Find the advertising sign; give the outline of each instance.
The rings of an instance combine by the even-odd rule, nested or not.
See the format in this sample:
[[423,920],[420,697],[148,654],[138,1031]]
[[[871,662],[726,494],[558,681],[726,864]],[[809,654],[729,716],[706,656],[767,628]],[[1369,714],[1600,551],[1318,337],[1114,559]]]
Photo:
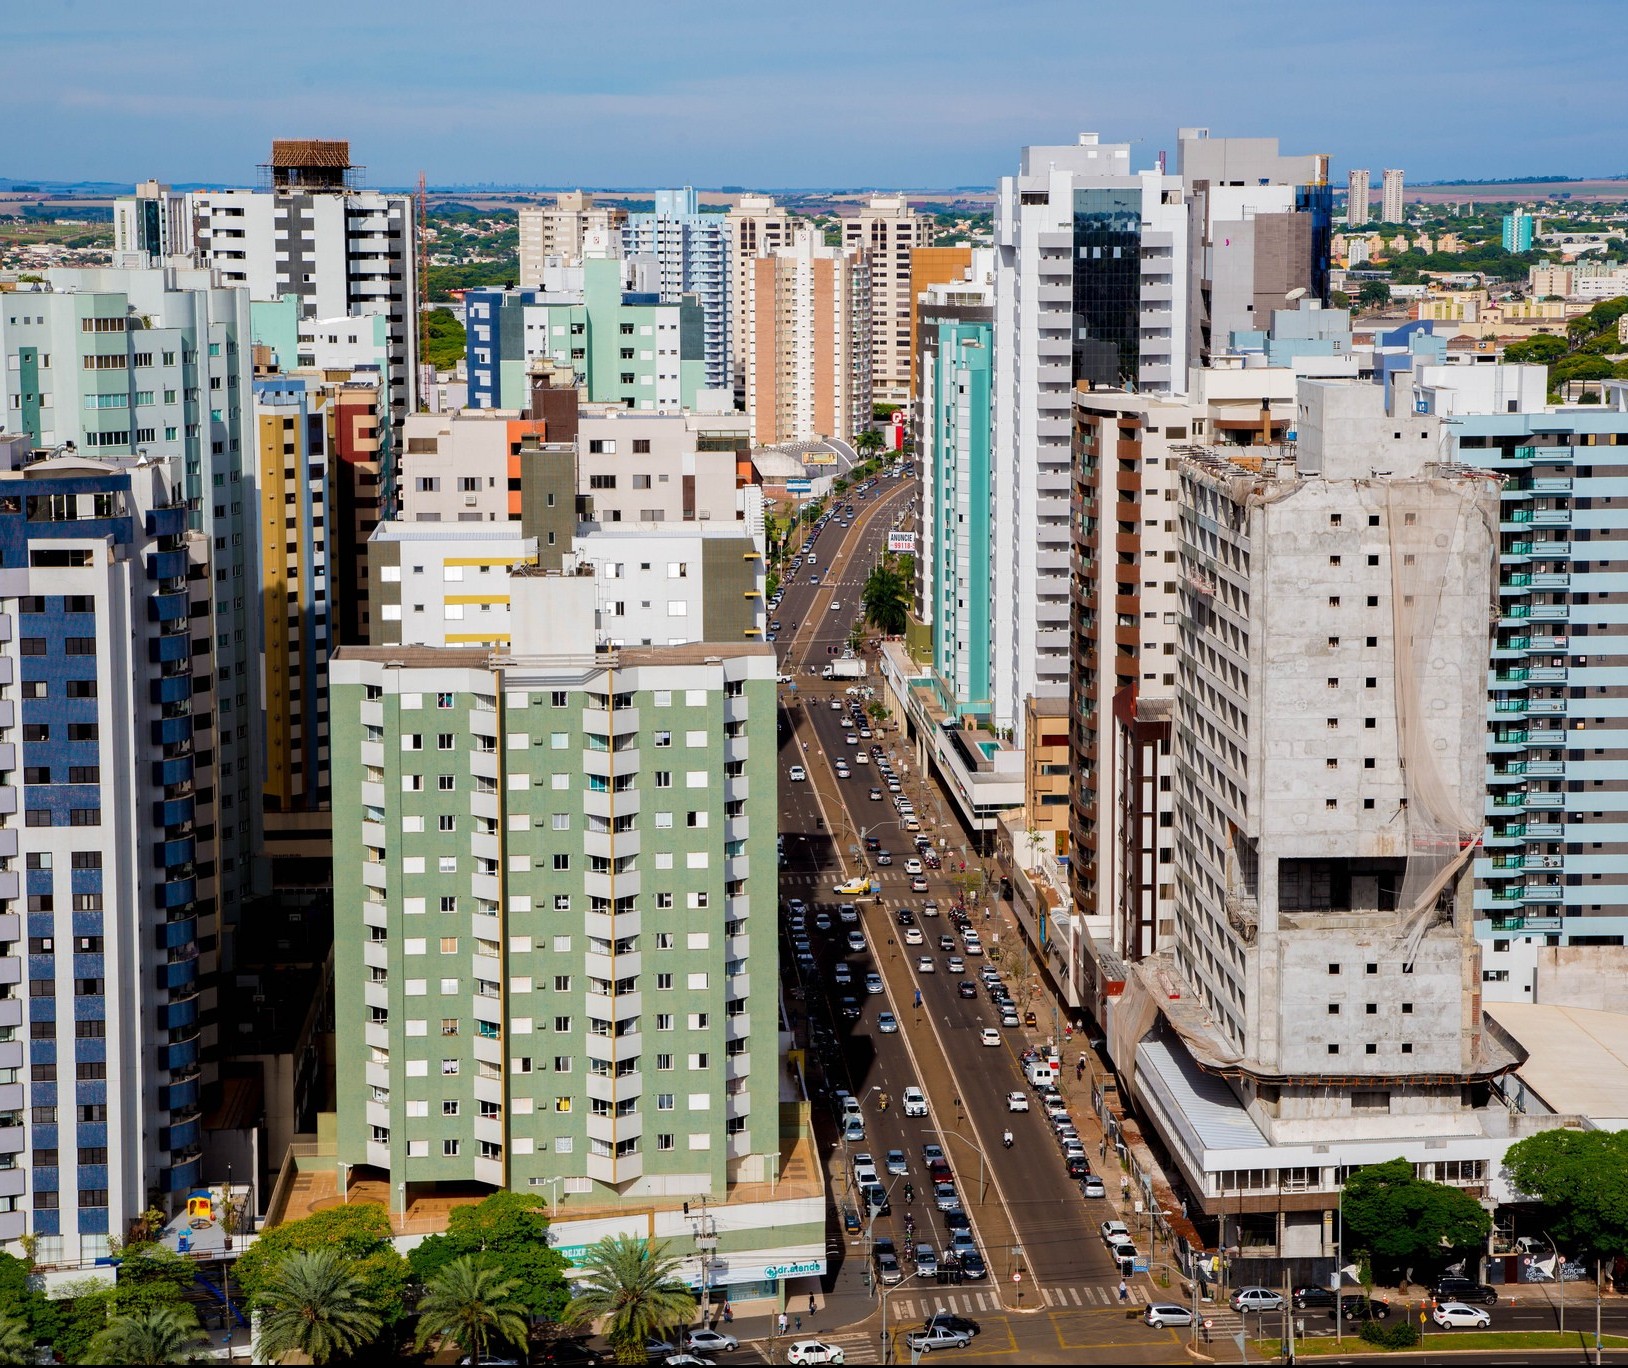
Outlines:
[[802,495],[811,493],[812,487],[812,481],[808,479],[789,479],[784,483],[787,494]]
[[916,550],[916,534],[912,532],[889,531],[886,550],[891,553],[899,552],[913,554]]

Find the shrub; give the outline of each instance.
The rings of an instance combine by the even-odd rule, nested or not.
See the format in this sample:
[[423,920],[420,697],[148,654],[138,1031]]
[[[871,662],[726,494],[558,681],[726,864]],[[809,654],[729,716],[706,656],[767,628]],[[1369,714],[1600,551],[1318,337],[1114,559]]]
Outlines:
[[1374,1320],[1367,1321],[1361,1326],[1360,1339],[1386,1350],[1408,1349],[1416,1346],[1420,1339],[1419,1329],[1408,1316],[1391,1323]]

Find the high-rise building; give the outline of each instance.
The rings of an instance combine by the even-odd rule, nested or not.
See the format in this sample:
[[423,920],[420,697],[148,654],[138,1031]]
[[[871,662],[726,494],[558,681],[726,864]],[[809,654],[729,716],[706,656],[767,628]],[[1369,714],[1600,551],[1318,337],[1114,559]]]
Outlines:
[[[767,1202],[781,1147],[775,836],[775,656],[767,645],[704,644],[595,653],[593,579],[537,572],[514,576],[510,648],[343,648],[334,659],[335,786],[352,800],[336,805],[339,1158],[386,1171],[404,1215],[452,1194],[558,1185],[561,1205],[646,1211],[760,1181]],[[784,1246],[808,1232],[777,1230],[765,1237]]]
[[843,246],[865,252],[871,267],[871,380],[873,401],[903,405],[909,401],[912,360],[911,305],[913,299],[912,254],[931,243],[931,222],[916,213],[904,196],[873,196],[855,217],[843,219]]
[[730,406],[726,397],[711,394],[705,345],[706,315],[697,297],[685,293],[668,300],[629,261],[595,257],[583,263],[577,288],[557,291],[479,289],[466,293],[468,397],[471,408],[525,409],[539,364],[571,371],[591,402],[613,403],[637,411],[662,412]]
[[695,297],[703,313],[704,387],[713,390],[732,391],[733,375],[730,294],[732,271],[730,237],[724,214],[701,214],[696,193],[692,187],[655,191],[653,212],[630,215],[623,230],[624,251],[628,256],[643,255],[654,258],[661,301],[674,304],[687,294]]
[[[911,252],[909,295],[911,368],[909,378],[910,403],[915,403],[919,396],[921,350],[922,346],[920,306],[934,285],[953,286],[952,296],[963,297],[969,288],[984,291],[993,291],[993,254],[987,250],[979,254],[980,267],[975,278],[972,269],[974,249],[969,243],[955,245],[918,247]],[[933,295],[942,303],[951,296]]]
[[1624,804],[1612,782],[1611,756],[1622,747],[1620,663],[1628,648],[1609,608],[1628,569],[1611,533],[1614,485],[1622,477],[1614,456],[1628,448],[1628,385],[1602,381],[1603,404],[1550,404],[1542,366],[1421,365],[1412,386],[1397,385],[1396,409],[1423,408],[1440,419],[1455,457],[1501,479],[1498,580],[1486,710],[1492,791],[1479,853],[1476,932],[1483,956],[1482,989],[1489,999],[1617,1009],[1611,983],[1622,979],[1628,907],[1610,877],[1609,863]]
[[[202,1102],[215,1041],[213,972],[220,932],[214,866],[239,813],[214,800],[218,736],[207,700],[215,686],[209,542],[188,532],[179,458],[110,453],[40,452],[21,434],[0,440],[0,611],[5,621],[0,712],[7,730],[0,806],[13,815],[0,837],[8,984],[0,1006],[5,1064],[14,1074],[0,1129],[23,1180],[0,1203],[0,1238],[31,1236],[42,1263],[92,1263],[150,1206],[174,1211],[183,1193],[204,1178]],[[86,320],[109,317],[107,295],[79,296]],[[53,354],[56,367],[72,368],[74,347]]]
[[1505,251],[1514,253],[1530,251],[1533,245],[1534,229],[1534,218],[1522,209],[1518,208],[1512,213],[1502,217],[1502,245]]
[[745,369],[748,411],[754,416],[756,441],[761,445],[828,437],[848,438],[870,421],[872,409],[871,364],[871,267],[864,251],[824,246],[813,231],[799,230],[791,246],[753,261]]
[[1400,169],[1385,169],[1382,173],[1382,194],[1381,217],[1385,223],[1402,223],[1405,217],[1404,196],[1404,172]]
[[[1327,181],[1328,157],[1322,154],[1284,156],[1275,138],[1211,138],[1205,128],[1180,129],[1177,165],[1189,214],[1187,287],[1190,336],[1188,353],[1194,365],[1208,365],[1215,354],[1226,351],[1232,333],[1262,327],[1285,302],[1303,298],[1328,303],[1333,192]],[[1174,374],[1164,390],[1180,392],[1187,377]]]
[[992,270],[992,251],[980,248],[967,270],[975,279],[929,287],[917,304],[921,350],[917,371],[920,377],[914,421],[921,493],[917,556],[917,607],[921,623],[931,631],[933,668],[948,717],[988,717],[991,712],[991,575],[994,556],[989,515],[992,475],[994,302],[992,285],[983,280]]
[[389,323],[388,389],[393,423],[397,425],[415,408],[417,389],[417,263],[413,197],[358,188],[347,141],[276,140],[266,169],[268,189],[196,192],[193,197],[199,262],[218,271],[224,283],[245,287],[254,301],[270,301],[295,294],[303,317],[332,319],[355,315],[382,315]]
[[1348,185],[1346,209],[1346,222],[1348,227],[1353,229],[1364,225],[1369,221],[1371,212],[1370,183],[1370,174],[1367,168],[1351,170],[1348,174]]
[[1115,970],[1122,983],[1107,1032],[1116,1069],[1181,1174],[1195,1220],[1218,1223],[1218,1244],[1252,1246],[1261,1259],[1331,1258],[1337,1191],[1351,1167],[1402,1155],[1431,1179],[1482,1190],[1513,1134],[1509,1109],[1489,1089],[1521,1056],[1484,1020],[1471,923],[1471,872],[1484,804],[1486,607],[1493,585],[1498,481],[1443,459],[1441,426],[1433,415],[1389,416],[1378,385],[1304,380],[1296,388],[1296,444],[1239,451],[1207,434],[1179,462],[1176,681],[1171,729],[1175,924],[1171,951]]
[[156,266],[164,264],[172,257],[190,257],[194,247],[191,214],[187,196],[152,179],[135,185],[133,196],[116,199],[114,209],[115,264],[127,266]]
[[587,256],[620,255],[622,230],[627,220],[626,210],[619,205],[596,205],[592,196],[577,190],[556,195],[554,206],[522,206],[518,211],[519,286],[536,289],[543,284],[545,262],[553,259],[566,266],[580,265]]
[[199,878],[198,897],[212,916],[217,898],[222,909],[236,909],[250,889],[251,860],[260,836],[260,603],[254,579],[258,553],[259,510],[249,444],[251,401],[250,305],[243,289],[221,288],[210,272],[191,268],[106,268],[48,271],[46,285],[0,297],[0,350],[10,362],[1,382],[11,423],[41,448],[70,445],[93,456],[170,457],[176,461],[190,528],[202,534],[212,547],[214,593],[208,612],[214,684],[195,710],[199,730],[209,730],[222,781],[211,789],[214,808],[198,822],[217,831],[218,857]]
[[1069,672],[1069,495],[1073,460],[1071,398],[1076,383],[1168,392],[1185,375],[1187,363],[1187,217],[1178,177],[1131,171],[1129,145],[1100,143],[1095,134],[1083,134],[1074,146],[1024,148],[1018,175],[1001,178],[995,225],[995,437],[992,490],[993,596],[992,725],[1017,728],[1025,696],[1065,696]]
[[320,375],[295,375],[257,377],[253,387],[257,481],[263,528],[259,571],[264,627],[259,666],[264,685],[264,744],[263,797],[268,847],[276,844],[271,832],[283,815],[323,810],[329,805],[328,662],[333,644],[328,544],[330,539],[328,386]]
[[738,405],[745,407],[745,355],[747,344],[752,262],[758,257],[772,254],[791,243],[794,217],[767,195],[745,194],[726,214],[731,268],[731,324],[733,383]]

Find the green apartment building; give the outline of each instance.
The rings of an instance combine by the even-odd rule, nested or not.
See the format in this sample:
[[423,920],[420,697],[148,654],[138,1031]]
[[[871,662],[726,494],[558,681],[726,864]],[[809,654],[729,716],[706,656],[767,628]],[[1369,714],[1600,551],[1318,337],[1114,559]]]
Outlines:
[[739,1283],[738,1298],[774,1294],[778,1274],[823,1269],[823,1197],[793,1191],[781,1153],[796,1149],[808,1116],[783,1083],[777,978],[776,665],[771,647],[736,642],[573,654],[561,645],[593,641],[594,580],[533,570],[515,573],[509,649],[395,646],[340,649],[331,671],[334,788],[335,840],[338,1157],[343,1170],[387,1181],[398,1216],[489,1189],[538,1190],[555,1205],[566,1252],[572,1216],[597,1221],[584,1240],[620,1215],[634,1232],[686,1231],[683,1202],[739,1203],[740,1219],[718,1220],[719,1247],[704,1275],[712,1284]]
[[696,296],[685,295],[676,303],[662,303],[659,294],[624,289],[624,261],[610,257],[583,262],[581,291],[471,290],[465,296],[469,407],[525,409],[529,402],[529,370],[535,359],[572,369],[589,402],[615,404],[638,411],[661,412],[696,411],[706,385],[705,314]]

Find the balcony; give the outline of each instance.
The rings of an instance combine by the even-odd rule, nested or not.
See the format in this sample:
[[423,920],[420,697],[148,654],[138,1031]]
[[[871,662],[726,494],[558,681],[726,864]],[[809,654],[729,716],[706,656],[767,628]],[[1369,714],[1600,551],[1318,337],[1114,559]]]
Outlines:
[[1525,900],[1528,904],[1535,903],[1552,904],[1562,902],[1564,898],[1564,890],[1559,884],[1529,884],[1526,888]]
[[1525,805],[1529,809],[1544,809],[1548,810],[1563,809],[1566,805],[1565,794],[1557,792],[1534,792],[1526,794]]

